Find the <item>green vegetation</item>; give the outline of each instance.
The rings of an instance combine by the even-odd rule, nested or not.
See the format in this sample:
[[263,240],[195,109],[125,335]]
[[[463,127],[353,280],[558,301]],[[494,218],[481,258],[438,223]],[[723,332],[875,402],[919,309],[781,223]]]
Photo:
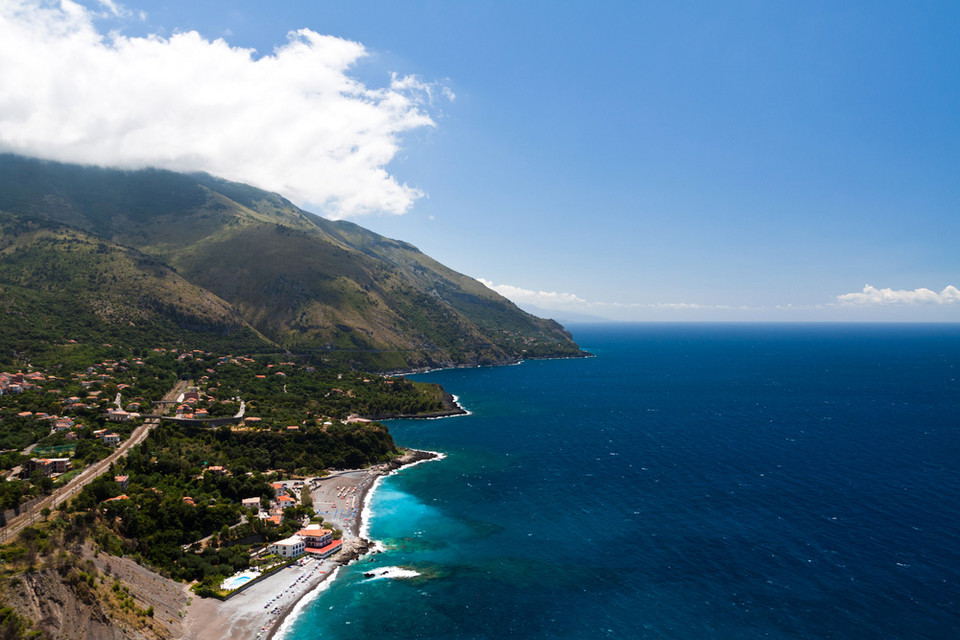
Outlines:
[[263,426],[284,427],[306,420],[307,425],[314,425],[323,416],[343,420],[351,414],[379,417],[430,413],[443,410],[443,392],[438,386],[411,382],[401,378],[388,378],[355,371],[276,363],[264,358],[250,363],[236,358],[217,364],[215,374],[206,373],[203,363],[192,366],[193,378],[208,377],[207,391],[217,402],[213,410],[222,415],[230,415],[238,410],[237,398],[245,399],[249,415],[259,416],[267,423]]
[[39,630],[30,631],[32,623],[18,614],[16,610],[11,607],[2,607],[0,610],[0,638],[38,638],[42,636]]
[[[396,452],[387,430],[379,424],[343,422],[352,414],[375,417],[429,413],[443,410],[443,391],[439,386],[351,371],[308,366],[270,356],[222,356],[199,350],[184,352],[160,348],[125,351],[114,346],[95,348],[69,343],[45,353],[46,370],[33,367],[31,373],[16,373],[24,382],[20,393],[0,394],[0,470],[21,469],[20,478],[0,484],[0,504],[6,509],[61,486],[85,467],[107,456],[114,449],[94,434],[108,429],[126,439],[144,420],[143,416],[124,422],[110,422],[107,416],[119,392],[123,408],[143,413],[158,411],[155,405],[178,380],[196,380],[189,401],[179,409],[194,419],[157,428],[148,442],[177,445],[178,455],[199,465],[237,467],[237,472],[279,470],[289,473],[307,473],[331,467],[355,467],[387,459]],[[69,457],[72,469],[55,478],[26,469],[32,457]],[[247,420],[233,419],[233,425],[210,426],[203,420],[235,416],[243,403]],[[64,417],[68,420],[67,427],[54,428]],[[30,444],[35,447],[29,455],[22,453]],[[236,500],[236,492],[226,491],[227,496]],[[203,470],[198,466],[190,472],[198,475]]]
[[0,365],[13,365],[15,354],[22,353],[32,360],[45,358],[49,345],[108,343],[143,348],[159,344],[184,347],[196,346],[265,349],[269,345],[225,302],[185,280],[156,259],[49,220],[36,219],[0,212],[0,312],[4,318],[4,332],[0,333]]

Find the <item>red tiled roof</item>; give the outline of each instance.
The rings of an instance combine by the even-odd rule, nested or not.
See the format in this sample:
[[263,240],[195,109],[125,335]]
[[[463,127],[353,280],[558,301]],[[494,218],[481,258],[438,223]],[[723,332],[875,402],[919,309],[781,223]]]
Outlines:
[[322,548],[306,547],[306,553],[316,553],[322,555],[324,555],[338,548],[342,545],[343,540],[335,540]]

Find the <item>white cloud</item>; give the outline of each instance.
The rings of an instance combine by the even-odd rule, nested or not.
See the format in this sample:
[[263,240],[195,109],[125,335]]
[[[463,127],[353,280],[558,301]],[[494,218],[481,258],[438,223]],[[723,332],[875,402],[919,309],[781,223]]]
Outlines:
[[918,305],[927,304],[940,305],[960,303],[960,291],[953,285],[948,286],[938,293],[925,287],[913,290],[896,290],[888,288],[880,289],[867,284],[861,292],[849,293],[836,296],[839,303],[849,305]]
[[516,303],[543,306],[547,308],[565,307],[573,305],[588,305],[587,301],[574,294],[531,290],[509,285],[496,285],[492,282],[483,278],[478,278],[477,280],[494,291]]
[[[423,193],[399,181],[386,168],[399,151],[403,132],[435,124],[425,109],[437,92],[452,99],[452,93],[411,76],[392,76],[387,87],[371,88],[349,76],[350,68],[367,53],[361,44],[303,29],[290,34],[288,42],[264,57],[221,40],[207,40],[195,32],[141,38],[98,33],[91,10],[68,0],[56,4],[37,0],[0,0],[0,150],[56,160],[128,168],[152,166],[182,171],[205,171],[281,193],[298,203],[335,218],[378,212],[404,214]],[[114,0],[100,0],[101,6],[114,15],[128,15]]]
[[125,8],[111,0],[98,0],[99,4],[105,8],[109,14],[118,17],[131,15],[129,11]]
[[480,282],[523,308],[534,313],[548,311],[601,318],[622,321],[703,320],[742,321],[769,320],[774,321],[793,320],[812,321],[835,320],[885,320],[914,321],[949,320],[960,305],[960,288],[948,286],[938,293],[929,289],[903,290],[881,289],[867,285],[862,292],[844,294],[836,297],[835,301],[823,304],[798,304],[754,305],[714,304],[691,302],[613,302],[589,300],[575,294],[536,290],[502,284],[498,285],[480,277]]
[[[572,293],[567,293],[528,289],[506,284],[498,285],[484,278],[476,279],[489,288],[519,305],[533,305],[549,310],[576,310],[600,313],[605,312],[628,312],[632,310],[661,311],[712,311],[734,309],[735,307],[724,305],[710,305],[694,303],[630,303],[590,301]],[[739,307],[740,310],[750,310],[750,307]]]
[[708,305],[704,305],[696,303],[654,303],[646,306],[653,308],[675,310],[694,310],[713,309],[730,308],[725,306]]

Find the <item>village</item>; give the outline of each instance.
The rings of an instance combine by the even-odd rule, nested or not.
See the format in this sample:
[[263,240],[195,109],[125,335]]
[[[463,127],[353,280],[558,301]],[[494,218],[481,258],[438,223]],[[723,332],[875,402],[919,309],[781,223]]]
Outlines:
[[[134,353],[113,352],[69,368],[64,364],[25,366],[0,372],[0,538],[11,541],[25,525],[29,535],[16,554],[44,553],[49,536],[43,522],[64,520],[93,538],[98,549],[114,555],[131,556],[169,578],[191,584],[194,594],[226,599],[292,563],[321,562],[357,546],[362,493],[372,484],[372,475],[354,470],[395,460],[399,454],[385,426],[360,415],[403,414],[444,408],[434,386],[369,374],[316,367],[279,358],[221,355],[208,352],[157,348]],[[8,521],[17,529],[7,535]]]
[[[106,456],[147,419],[161,415],[190,424],[213,426],[231,424],[235,428],[270,428],[260,416],[245,415],[246,405],[239,397],[225,397],[218,391],[219,383],[208,389],[213,368],[205,367],[197,379],[197,383],[180,396],[172,409],[158,403],[164,385],[154,384],[145,389],[138,383],[137,370],[145,367],[144,357],[103,360],[65,376],[57,376],[41,371],[0,372],[0,476],[7,480],[22,480],[49,488],[49,481],[69,480],[70,474]],[[213,367],[228,365],[247,367],[256,365],[256,360],[249,357],[218,356],[197,350],[185,352],[154,347],[151,356],[166,356],[168,370],[173,371],[176,364],[209,362]],[[251,382],[265,383],[268,375],[283,379],[295,363],[284,362],[265,365],[269,373],[252,373]],[[325,393],[349,399],[355,397],[354,391],[332,387]],[[279,427],[289,432],[300,431],[302,424],[284,424]],[[340,419],[349,423],[365,421],[354,413]],[[19,502],[8,498],[2,502],[5,509],[15,508]],[[330,427],[335,419],[320,415],[321,425]],[[153,383],[161,379],[154,371],[150,371]]]

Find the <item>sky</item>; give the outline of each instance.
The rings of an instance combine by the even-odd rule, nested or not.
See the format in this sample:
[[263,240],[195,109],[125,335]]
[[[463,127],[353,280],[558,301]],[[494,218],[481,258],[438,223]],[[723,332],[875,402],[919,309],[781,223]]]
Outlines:
[[210,173],[272,190],[325,217],[351,220],[384,235],[410,242],[449,267],[478,279],[528,310],[563,320],[708,321],[960,321],[960,4],[953,2],[776,2],[407,0],[403,2],[104,0],[77,2],[0,0],[0,151],[65,161],[131,168],[149,166]]

